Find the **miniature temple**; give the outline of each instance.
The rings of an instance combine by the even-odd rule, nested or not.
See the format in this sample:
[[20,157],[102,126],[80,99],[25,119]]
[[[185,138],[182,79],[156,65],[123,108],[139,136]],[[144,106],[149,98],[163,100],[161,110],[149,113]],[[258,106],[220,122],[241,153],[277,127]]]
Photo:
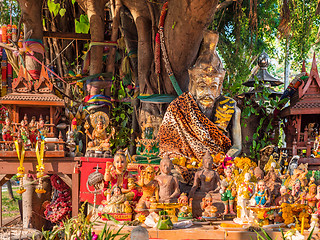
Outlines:
[[315,158],[311,157],[312,154],[315,155],[312,150],[317,151],[316,147],[319,132],[320,112],[320,102],[319,98],[320,90],[320,79],[317,67],[315,56],[314,56],[311,69],[308,77],[302,77],[306,75],[305,65],[303,65],[302,72],[298,77],[298,82],[300,85],[290,99],[290,105],[281,111],[280,116],[285,119],[286,148],[288,149],[290,154],[294,155],[298,155],[301,157],[300,161],[307,162],[311,165],[315,164],[319,166],[320,162]]

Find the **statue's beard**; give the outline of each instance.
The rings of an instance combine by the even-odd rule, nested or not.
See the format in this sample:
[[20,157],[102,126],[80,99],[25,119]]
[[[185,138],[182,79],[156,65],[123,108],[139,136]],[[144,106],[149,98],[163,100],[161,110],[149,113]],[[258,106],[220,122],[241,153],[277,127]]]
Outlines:
[[201,104],[199,100],[197,100],[197,104],[202,112],[204,114],[205,114],[206,117],[211,120],[213,113],[213,107],[208,107]]

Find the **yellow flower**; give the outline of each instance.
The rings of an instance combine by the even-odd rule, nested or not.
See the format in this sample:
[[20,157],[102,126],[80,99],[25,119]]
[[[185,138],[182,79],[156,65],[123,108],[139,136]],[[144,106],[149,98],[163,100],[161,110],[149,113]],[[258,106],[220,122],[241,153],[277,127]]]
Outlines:
[[41,194],[46,192],[47,191],[42,188],[36,188],[35,191],[36,193],[40,193]]
[[21,194],[25,192],[27,190],[23,188],[21,188],[16,191],[18,194]]
[[146,219],[147,218],[143,215],[140,215],[138,218],[139,222],[143,223]]

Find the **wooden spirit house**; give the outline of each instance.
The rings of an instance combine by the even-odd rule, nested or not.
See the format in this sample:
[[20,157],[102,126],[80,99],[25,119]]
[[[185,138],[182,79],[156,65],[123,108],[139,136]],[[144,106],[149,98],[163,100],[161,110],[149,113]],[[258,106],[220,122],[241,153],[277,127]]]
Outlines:
[[[307,162],[311,165],[320,165],[320,159],[312,158],[311,156],[314,143],[316,137],[319,133],[320,115],[320,79],[317,67],[315,55],[314,56],[310,73],[308,77],[304,77],[303,81],[301,76],[299,80],[301,83],[296,91],[290,99],[290,105],[282,110],[280,116],[285,120],[285,129],[287,149],[291,155],[300,155],[302,162]],[[305,65],[303,64],[301,75],[306,75]]]

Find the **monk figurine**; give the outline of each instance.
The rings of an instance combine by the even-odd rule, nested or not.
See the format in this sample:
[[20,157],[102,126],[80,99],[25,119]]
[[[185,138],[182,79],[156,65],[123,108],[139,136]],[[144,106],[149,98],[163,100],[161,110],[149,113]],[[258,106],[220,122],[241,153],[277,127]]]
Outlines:
[[179,184],[177,178],[171,175],[171,170],[173,166],[172,162],[171,161],[168,157],[167,155],[161,160],[160,165],[160,171],[161,171],[160,175],[159,175],[154,178],[158,181],[159,189],[159,202],[162,203],[173,203],[177,202],[177,199],[180,194]]
[[178,199],[178,203],[182,204],[181,205],[180,209],[179,207],[178,218],[185,219],[192,219],[192,199],[189,201],[188,197],[186,193],[182,193]]
[[151,204],[150,199],[155,196],[157,203],[159,200],[159,192],[158,194],[159,188],[158,183],[155,179],[155,170],[153,166],[149,165],[145,168],[145,169],[140,172],[138,184],[142,189],[143,194],[139,200],[137,205],[137,209],[141,210],[142,209],[149,209]]
[[[13,139],[13,130],[10,119],[8,118],[10,117],[6,117],[5,121],[5,125],[2,128],[2,135],[3,141],[8,142],[6,141],[12,141]],[[6,146],[8,146],[8,145],[6,142]],[[10,143],[9,146],[10,148]]]
[[230,214],[231,214],[235,215],[234,208],[234,200],[236,196],[236,190],[235,181],[233,177],[232,170],[229,166],[225,169],[225,173],[226,177],[222,180],[221,185],[221,189],[220,191],[221,195],[221,199],[223,202],[225,207],[224,214],[228,214],[228,205],[230,208]]
[[199,162],[207,150],[213,154],[217,154],[221,152],[229,156],[234,157],[240,154],[241,150],[241,126],[240,122],[241,110],[236,106],[236,101],[228,97],[221,95],[223,82],[225,74],[221,61],[215,49],[218,42],[218,34],[208,31],[204,32],[204,42],[198,58],[194,66],[189,69],[189,92],[184,93],[171,102],[166,112],[158,133],[160,152],[160,157],[168,153],[170,158],[179,157],[196,158]]
[[109,162],[106,163],[105,175],[104,176],[105,184],[105,188],[108,188],[110,184],[112,188],[115,184],[121,188],[122,193],[126,194],[127,193],[131,191],[128,188],[128,181],[127,162],[126,157],[123,151],[122,150],[118,150],[114,156],[114,159],[113,164]]
[[216,171],[212,170],[213,163],[213,159],[209,152],[206,152],[205,156],[203,158],[203,168],[197,171],[194,178],[194,183],[189,194],[189,198],[193,198],[195,192],[198,188],[200,184],[200,191],[203,192],[213,192],[219,189],[220,187],[220,179]]

